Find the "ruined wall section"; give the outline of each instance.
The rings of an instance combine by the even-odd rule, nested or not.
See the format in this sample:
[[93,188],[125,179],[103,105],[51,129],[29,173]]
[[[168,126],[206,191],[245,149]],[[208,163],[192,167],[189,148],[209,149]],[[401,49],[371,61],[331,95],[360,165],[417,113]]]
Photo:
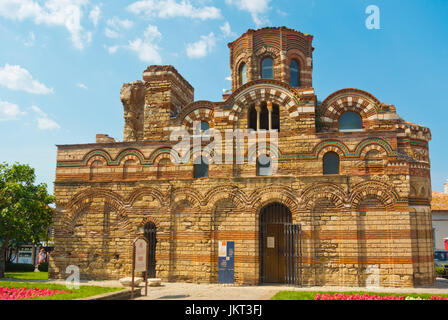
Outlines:
[[136,81],[129,83],[123,85],[120,96],[124,110],[124,117],[125,121],[123,135],[123,141],[163,140],[163,128],[169,126],[170,119],[175,117],[182,109],[185,106],[194,101],[194,89],[177,71],[173,66],[153,65],[147,68],[143,73],[143,81]]

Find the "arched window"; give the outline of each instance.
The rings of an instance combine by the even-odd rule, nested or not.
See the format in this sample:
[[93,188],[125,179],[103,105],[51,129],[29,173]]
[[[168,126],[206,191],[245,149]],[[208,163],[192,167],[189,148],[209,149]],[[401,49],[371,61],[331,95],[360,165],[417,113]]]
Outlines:
[[247,68],[245,63],[242,63],[239,68],[239,86],[244,85],[246,82],[247,84]]
[[381,154],[378,150],[373,149],[368,152],[367,153],[365,157],[365,171],[368,173],[372,173],[381,171],[383,164],[383,160]]
[[[272,105],[271,118],[271,128],[269,128],[269,110],[265,101],[260,103],[260,120],[259,118],[260,124],[259,129],[262,130],[270,130],[270,129],[279,131],[280,127],[279,106],[275,104]],[[253,105],[249,108],[248,117],[248,128],[250,129],[257,130],[257,111],[255,105]]]
[[260,129],[263,130],[268,130],[269,128],[269,112],[267,108],[267,104],[266,102],[262,102],[260,106],[261,107],[260,116]]
[[339,174],[339,157],[337,153],[333,152],[329,152],[324,155],[323,160],[323,174]]
[[291,87],[299,87],[300,85],[300,72],[299,63],[295,60],[291,60],[290,65],[290,83]]
[[267,57],[262,60],[261,67],[261,77],[264,79],[273,79],[273,62],[272,58]]
[[362,120],[359,114],[354,112],[345,112],[340,116],[339,121],[339,130],[346,130],[348,131],[361,130],[363,129],[362,124]]
[[208,177],[209,166],[207,158],[200,156],[202,157],[197,157],[194,162],[194,178]]
[[193,134],[200,135],[206,131],[210,129],[209,123],[205,121],[200,121],[202,122],[195,122],[196,127],[195,128],[195,133]]
[[131,177],[133,175],[131,174],[136,172],[136,163],[134,160],[130,159],[128,160],[126,160],[123,166],[123,179],[126,179]]
[[91,180],[95,178],[98,178],[99,173],[99,169],[102,165],[102,162],[99,160],[95,160],[91,165],[90,170],[90,174],[89,179]]
[[270,176],[271,174],[271,161],[270,157],[265,154],[261,155],[257,158],[257,176]]
[[171,160],[167,158],[164,158],[159,161],[157,169],[157,177],[158,179],[167,177],[167,172],[169,167],[171,163]]
[[258,130],[257,129],[257,112],[255,108],[255,105],[252,105],[249,110],[248,119],[248,129]]
[[271,114],[272,120],[271,118],[272,124],[272,128],[270,129],[280,131],[280,123],[279,110],[279,106],[275,104],[273,104],[272,115]]

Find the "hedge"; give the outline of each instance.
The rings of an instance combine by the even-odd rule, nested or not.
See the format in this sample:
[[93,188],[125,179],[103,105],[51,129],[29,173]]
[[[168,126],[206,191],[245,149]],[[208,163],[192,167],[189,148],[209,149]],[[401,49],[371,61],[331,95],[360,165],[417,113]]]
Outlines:
[[6,272],[32,272],[35,270],[35,266],[31,264],[13,263],[6,263]]
[[44,272],[48,272],[48,262],[43,262],[39,264],[38,269],[39,271]]

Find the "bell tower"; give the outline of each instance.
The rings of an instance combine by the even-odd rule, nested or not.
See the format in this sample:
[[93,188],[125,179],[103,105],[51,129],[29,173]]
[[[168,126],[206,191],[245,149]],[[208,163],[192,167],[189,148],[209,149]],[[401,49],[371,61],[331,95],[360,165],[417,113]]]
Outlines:
[[313,49],[312,44],[313,36],[301,33],[295,30],[284,27],[267,27],[256,30],[250,29],[236,40],[228,44],[230,51],[230,62],[232,85],[232,92],[241,86],[248,82],[259,79],[273,79],[282,81],[287,83],[294,88],[303,87],[312,87],[312,71],[313,67],[312,56]]

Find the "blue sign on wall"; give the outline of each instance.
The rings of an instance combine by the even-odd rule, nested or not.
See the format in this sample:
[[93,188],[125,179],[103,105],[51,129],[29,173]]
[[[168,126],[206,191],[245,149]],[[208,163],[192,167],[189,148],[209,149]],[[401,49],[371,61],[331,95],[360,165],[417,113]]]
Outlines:
[[218,279],[219,283],[230,284],[234,283],[234,241],[219,241],[218,252]]

